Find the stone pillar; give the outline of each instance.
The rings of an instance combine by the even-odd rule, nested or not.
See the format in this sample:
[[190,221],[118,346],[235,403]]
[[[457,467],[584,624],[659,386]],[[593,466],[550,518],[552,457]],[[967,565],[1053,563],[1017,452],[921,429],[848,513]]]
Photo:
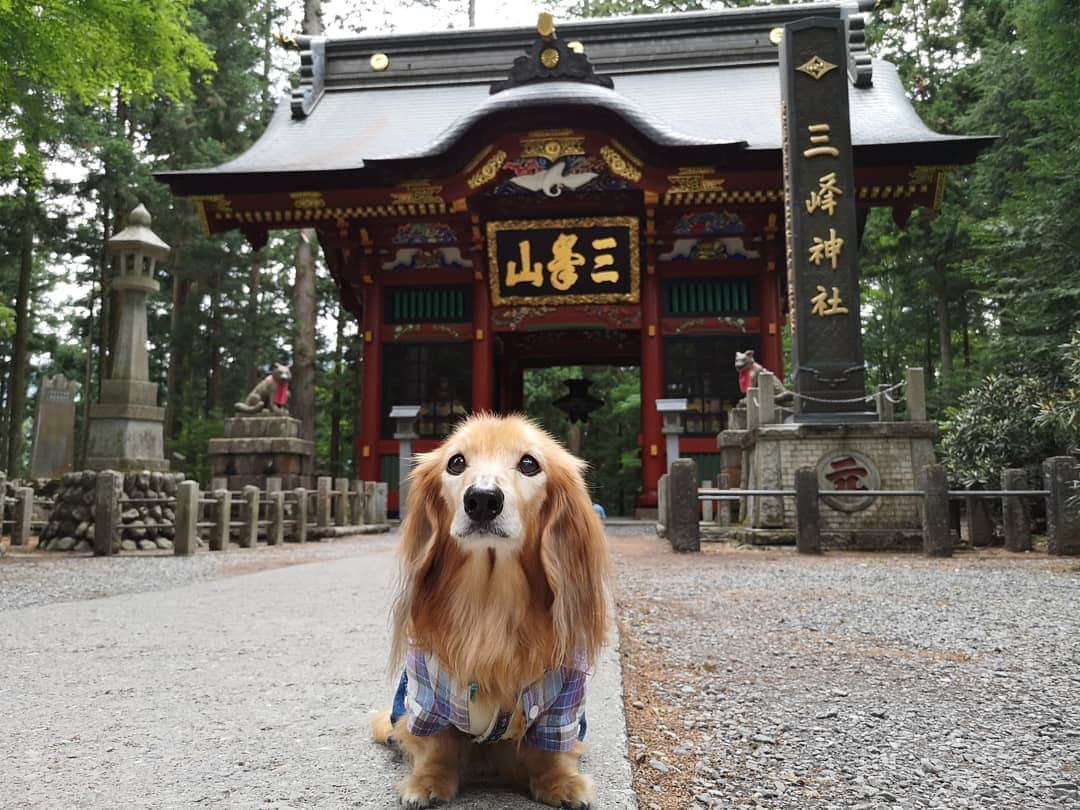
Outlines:
[[673,550],[681,552],[700,551],[700,525],[699,527],[696,469],[696,463],[690,459],[678,459],[673,463],[668,477],[670,522],[667,529],[667,536]]
[[797,552],[805,554],[817,554],[821,552],[819,484],[816,470],[809,467],[803,467],[795,470],[796,510],[796,538]]
[[375,482],[375,513],[376,523],[383,525],[388,524],[388,497],[389,491],[387,482]]
[[267,493],[277,492],[282,490],[283,482],[282,478],[278,476],[271,476],[266,478],[265,487]]
[[760,426],[759,388],[755,386],[748,388],[746,396],[747,408],[747,430],[754,430]]
[[924,529],[924,553],[928,556],[952,557],[952,538],[949,517],[947,481],[944,468],[938,464],[925,467],[923,475],[924,481],[923,517]]
[[331,526],[332,508],[332,478],[325,476],[320,476],[317,480],[316,503],[316,525],[320,528],[325,528]]
[[94,523],[94,547],[93,551],[95,556],[109,556],[119,547],[120,504],[119,500],[123,487],[123,474],[110,470],[105,470],[98,473],[96,483]]
[[278,545],[284,542],[285,498],[285,493],[279,489],[269,492],[267,541],[268,545]]
[[224,488],[220,488],[214,491],[213,496],[216,502],[213,510],[214,518],[214,525],[211,530],[209,541],[209,550],[214,551],[223,551],[228,549],[231,532],[232,508],[232,497],[231,492]]
[[396,430],[393,437],[399,442],[398,478],[399,510],[399,517],[404,520],[410,485],[409,479],[414,462],[413,443],[419,436],[416,430],[417,419],[421,407],[417,405],[396,405],[391,409],[390,416],[396,420]]
[[[732,502],[729,500],[722,500],[717,502],[717,522],[722,527],[726,527],[730,525],[731,521],[731,506]],[[728,472],[722,472],[718,477],[718,488],[722,490],[727,490],[731,488],[730,481],[730,476]]]
[[1080,491],[1077,487],[1078,475],[1078,465],[1075,459],[1065,456],[1049,458],[1044,465],[1045,488],[1049,490],[1047,501],[1047,545],[1048,553],[1054,555],[1080,555],[1080,504],[1077,500],[1080,496]]
[[906,379],[905,394],[907,402],[908,420],[915,422],[927,422],[926,391],[925,370],[921,368],[909,367],[906,372]]
[[668,482],[669,478],[667,473],[661,475],[657,483],[657,532],[660,537],[667,537],[667,528],[670,521],[668,490]]
[[12,546],[23,546],[28,545],[32,530],[33,500],[34,490],[30,487],[18,487],[15,493],[13,516],[13,523],[10,537]]
[[714,523],[714,500],[704,499],[701,501],[702,517],[702,522],[707,523]]
[[969,540],[976,547],[985,547],[991,545],[993,537],[993,523],[989,511],[989,503],[985,498],[969,497],[964,500],[967,516]]
[[297,488],[295,491],[296,501],[294,513],[294,526],[293,539],[299,543],[304,543],[307,541],[308,519],[308,503],[309,495],[308,491],[302,488]]
[[179,484],[176,496],[177,502],[175,516],[174,555],[181,556],[188,556],[195,552],[197,545],[197,526],[199,502],[199,490],[197,481],[185,480]]
[[[1002,516],[1006,550],[1014,552],[1023,552],[1032,550],[1030,516],[1030,509],[1027,499],[1019,496],[1002,496]],[[1029,488],[1025,469],[1011,468],[1002,471],[1002,490],[1025,490]]]
[[244,502],[244,519],[239,541],[240,548],[255,548],[258,540],[260,501],[260,488],[254,485],[244,486],[242,495]]
[[771,371],[760,371],[757,381],[758,395],[758,425],[768,425],[777,422],[777,410],[775,402],[776,391],[775,376]]
[[144,206],[140,205],[129,214],[129,225],[107,242],[107,252],[119,258],[119,268],[111,283],[117,302],[113,325],[116,333],[110,375],[100,383],[100,403],[91,406],[86,465],[90,470],[107,468],[165,470],[170,466],[164,458],[163,437],[164,409],[157,406],[157,383],[149,379],[146,304],[148,295],[158,291],[160,285],[154,278],[155,263],[166,259],[171,249],[149,229],[151,218]]
[[80,384],[67,379],[63,374],[44,377],[38,391],[31,458],[30,475],[31,479],[56,479],[71,471],[74,464],[75,426],[75,406],[74,399]]
[[879,422],[890,422],[895,421],[893,403],[888,397],[887,392],[890,386],[886,384],[878,384],[875,395],[875,401],[878,419]]
[[336,526],[345,526],[350,525],[350,512],[349,508],[350,494],[350,487],[348,479],[344,478],[337,478],[334,482],[334,488],[335,492],[333,512],[334,512],[334,521]]

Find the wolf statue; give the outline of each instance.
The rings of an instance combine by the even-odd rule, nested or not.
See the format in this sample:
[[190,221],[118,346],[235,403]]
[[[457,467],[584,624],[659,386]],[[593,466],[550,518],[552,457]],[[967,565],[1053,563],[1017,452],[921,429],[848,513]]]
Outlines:
[[[744,352],[735,352],[735,367],[739,375],[739,386],[744,398],[749,388],[757,386],[757,379],[760,372],[768,370],[755,361],[754,351],[751,349]],[[784,404],[792,402],[794,398],[793,393],[786,390],[778,378],[774,382],[775,395],[773,400],[778,404]]]
[[291,379],[290,367],[280,363],[275,363],[272,372],[254,387],[244,401],[235,403],[235,410],[242,415],[262,415],[288,416],[289,383]]

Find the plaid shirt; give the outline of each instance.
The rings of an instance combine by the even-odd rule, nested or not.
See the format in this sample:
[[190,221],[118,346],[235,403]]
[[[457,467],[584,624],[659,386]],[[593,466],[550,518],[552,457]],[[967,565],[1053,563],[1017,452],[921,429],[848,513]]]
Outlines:
[[[579,653],[572,665],[549,672],[522,692],[518,701],[526,723],[525,739],[539,749],[554,752],[570,752],[584,727],[581,721],[585,700],[585,683],[589,665]],[[409,732],[417,736],[429,736],[452,726],[469,735],[470,684],[458,684],[440,665],[436,656],[409,646],[406,661],[407,694],[404,704]],[[489,743],[500,741],[507,732],[513,712],[497,712],[487,730],[475,738],[476,742]]]

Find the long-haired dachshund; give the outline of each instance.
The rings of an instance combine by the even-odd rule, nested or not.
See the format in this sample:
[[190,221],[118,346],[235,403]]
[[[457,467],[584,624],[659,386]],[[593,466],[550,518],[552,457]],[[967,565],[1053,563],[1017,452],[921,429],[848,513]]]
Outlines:
[[480,415],[463,422],[438,450],[421,456],[412,474],[400,553],[401,577],[393,611],[392,667],[405,666],[394,708],[377,716],[372,727],[377,742],[398,746],[412,763],[412,772],[397,785],[402,805],[422,809],[455,798],[462,783],[477,781],[509,786],[553,807],[588,808],[595,802],[592,782],[577,769],[585,727],[584,704],[585,678],[606,637],[608,555],[602,526],[592,507],[581,473],[584,465],[535,425],[523,418]]

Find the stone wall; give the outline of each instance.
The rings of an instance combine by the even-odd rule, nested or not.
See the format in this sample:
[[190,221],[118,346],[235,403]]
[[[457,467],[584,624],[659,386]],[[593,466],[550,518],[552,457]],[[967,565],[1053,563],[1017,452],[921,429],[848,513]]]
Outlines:
[[[136,550],[172,549],[175,516],[174,505],[178,485],[185,477],[180,473],[142,471],[125,473],[120,505],[122,526],[118,545],[114,550]],[[39,539],[39,548],[51,551],[90,551],[95,537],[94,508],[98,473],[93,470],[63,475],[48,524],[42,529]]]
[[[765,426],[748,432],[746,449],[751,455],[749,488],[793,490],[795,485],[795,471],[802,467],[818,469],[824,458],[853,451],[872,461],[880,480],[874,488],[885,490],[909,490],[921,488],[920,471],[934,460],[933,444],[936,428],[933,424],[892,422],[837,425],[786,424]],[[841,511],[822,498],[820,511],[822,531],[840,533],[863,532],[921,532],[922,524],[919,499],[903,497],[877,497],[859,511]],[[749,499],[749,524],[756,529],[793,529],[795,525],[795,503],[793,498],[754,497]]]

